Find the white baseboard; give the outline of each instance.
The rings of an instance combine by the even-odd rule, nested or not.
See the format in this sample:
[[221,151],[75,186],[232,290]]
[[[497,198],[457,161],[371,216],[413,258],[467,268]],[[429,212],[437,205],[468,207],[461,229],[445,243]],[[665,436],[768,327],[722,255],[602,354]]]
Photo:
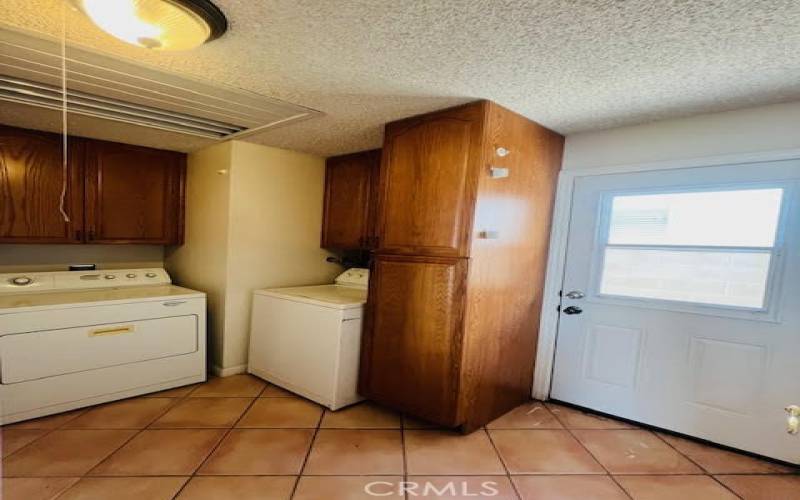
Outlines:
[[243,364],[230,367],[220,367],[216,365],[212,365],[212,373],[219,377],[226,377],[238,374],[245,373],[247,368],[247,364]]

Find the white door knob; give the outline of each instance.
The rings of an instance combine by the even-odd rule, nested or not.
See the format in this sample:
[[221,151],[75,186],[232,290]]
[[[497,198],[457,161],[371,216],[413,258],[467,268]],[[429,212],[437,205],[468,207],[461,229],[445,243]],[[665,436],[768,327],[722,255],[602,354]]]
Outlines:
[[784,409],[788,413],[787,422],[787,431],[789,434],[796,435],[800,432],[800,406],[794,405],[789,406]]

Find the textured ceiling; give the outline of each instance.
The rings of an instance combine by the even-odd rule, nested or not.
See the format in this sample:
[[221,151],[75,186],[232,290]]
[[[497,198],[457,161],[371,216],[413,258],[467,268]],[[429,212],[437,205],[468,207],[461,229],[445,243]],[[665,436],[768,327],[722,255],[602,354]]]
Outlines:
[[[478,98],[489,98],[564,134],[660,119],[800,99],[800,3],[796,0],[557,0],[527,1],[497,0],[360,0],[322,1],[300,0],[216,0],[230,20],[230,31],[223,38],[187,53],[152,52],[130,46],[102,34],[77,12],[66,14],[69,41],[180,74],[231,85],[324,111],[324,117],[251,136],[248,141],[326,155],[342,153],[379,146],[384,122]],[[1,0],[0,19],[9,26],[60,35],[62,0]],[[117,133],[131,142],[184,150],[198,145],[176,136],[161,137],[132,130]],[[36,123],[39,118],[3,111],[0,120]]]

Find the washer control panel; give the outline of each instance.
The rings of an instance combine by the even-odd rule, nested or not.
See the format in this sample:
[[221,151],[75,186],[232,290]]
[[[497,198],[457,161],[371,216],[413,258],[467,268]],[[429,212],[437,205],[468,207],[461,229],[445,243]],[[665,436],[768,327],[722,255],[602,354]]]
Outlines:
[[367,288],[369,277],[369,270],[365,268],[350,268],[335,278],[335,284],[344,286],[348,286],[362,288]]
[[102,288],[115,288],[131,286],[158,285],[170,284],[171,280],[167,272],[161,268],[104,270],[90,271],[67,271],[0,274],[0,294],[45,291],[54,291]]

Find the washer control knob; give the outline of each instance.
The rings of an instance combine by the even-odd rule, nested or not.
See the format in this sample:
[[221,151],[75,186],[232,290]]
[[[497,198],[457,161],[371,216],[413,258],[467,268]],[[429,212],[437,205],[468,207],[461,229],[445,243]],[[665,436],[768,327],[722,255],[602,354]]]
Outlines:
[[105,279],[110,280],[116,279],[116,276],[111,274],[108,274],[104,276]]
[[20,286],[25,286],[30,284],[33,282],[32,278],[25,276],[21,276],[19,277],[15,277],[10,280],[13,285]]
[[157,277],[157,274],[152,272],[149,272],[144,275],[148,278],[153,278]]
[[136,278],[137,275],[133,273],[130,273],[126,274],[126,276],[127,278],[132,279]]

